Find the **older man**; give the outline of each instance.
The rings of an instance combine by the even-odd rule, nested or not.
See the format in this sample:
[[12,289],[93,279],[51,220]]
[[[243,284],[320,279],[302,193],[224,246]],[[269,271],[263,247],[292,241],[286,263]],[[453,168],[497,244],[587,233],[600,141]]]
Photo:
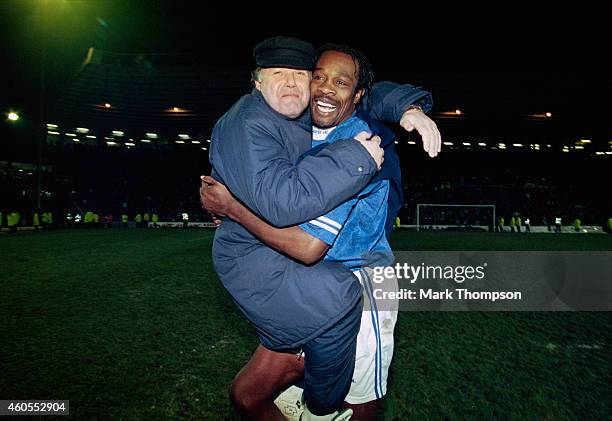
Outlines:
[[[211,156],[215,178],[223,182],[253,212],[275,226],[287,226],[314,219],[355,195],[366,186],[382,162],[382,151],[379,146],[380,139],[366,142],[364,134],[352,134],[325,147],[297,162],[298,158],[310,148],[310,115],[304,112],[310,98],[308,86],[310,81],[314,49],[307,43],[292,38],[278,37],[260,43],[254,51],[258,69],[254,73],[255,91],[236,103],[217,123],[212,135]],[[324,415],[339,407],[350,386],[355,359],[356,337],[361,317],[361,287],[349,270],[339,263],[328,260],[305,266],[266,246],[235,221],[228,220],[217,230],[213,250],[215,269],[238,306],[257,329],[263,350],[293,352],[302,348],[307,356],[305,364],[305,400],[313,414]],[[399,87],[387,84],[374,89],[374,116],[398,120],[411,102],[421,100],[425,108],[431,103],[428,94],[409,86]],[[433,133],[429,152],[438,153],[439,141],[431,127],[424,128],[416,116],[414,122],[418,130]],[[262,408],[258,415],[264,420],[276,415],[273,408]],[[394,97],[395,106],[376,100],[386,95]]]

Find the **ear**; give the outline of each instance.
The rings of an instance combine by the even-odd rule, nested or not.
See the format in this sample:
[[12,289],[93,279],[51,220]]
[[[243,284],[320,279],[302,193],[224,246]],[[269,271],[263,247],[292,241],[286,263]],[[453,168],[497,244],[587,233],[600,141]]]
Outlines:
[[354,104],[356,105],[359,103],[365,92],[366,91],[362,88],[355,93],[354,100]]
[[257,80],[255,80],[254,83],[256,89],[260,91],[261,91],[261,82]]

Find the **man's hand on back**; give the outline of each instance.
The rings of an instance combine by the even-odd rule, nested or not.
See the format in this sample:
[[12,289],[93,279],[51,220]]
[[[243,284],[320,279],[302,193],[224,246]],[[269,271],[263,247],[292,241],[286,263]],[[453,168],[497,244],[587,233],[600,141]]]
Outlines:
[[371,134],[366,132],[360,132],[355,136],[355,140],[361,143],[366,149],[372,157],[376,163],[378,171],[380,169],[384,160],[384,150],[380,147],[381,142],[381,138],[378,136],[371,136]]
[[210,176],[201,176],[201,181],[200,196],[202,207],[212,214],[214,223],[217,224],[218,219],[217,216],[227,216],[232,217],[232,210],[237,202],[226,187]]

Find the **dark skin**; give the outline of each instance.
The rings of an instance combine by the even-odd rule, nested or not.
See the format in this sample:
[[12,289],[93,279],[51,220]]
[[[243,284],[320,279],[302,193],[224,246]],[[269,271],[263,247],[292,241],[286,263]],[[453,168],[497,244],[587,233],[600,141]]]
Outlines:
[[304,359],[292,354],[275,352],[259,345],[249,361],[235,377],[230,387],[230,397],[232,404],[242,419],[257,420],[284,420],[283,416],[273,401],[281,393],[283,389],[301,379],[304,374]]
[[210,176],[203,176],[200,197],[205,208],[214,215],[229,217],[243,226],[256,237],[272,248],[307,265],[313,264],[324,256],[329,246],[322,241],[308,234],[297,226],[282,228],[273,227],[253,213],[232,196],[227,188]]
[[[287,387],[303,377],[304,371],[303,359],[299,359],[296,355],[274,352],[260,345],[249,361],[237,375],[231,385],[230,394],[233,405],[243,419],[258,420],[268,420],[283,419],[282,415],[274,403],[274,399]],[[240,224],[261,241],[276,250],[307,265],[312,264],[323,258],[329,247],[326,243],[308,234],[297,226],[282,228],[273,227],[253,213],[235,198],[224,185],[211,177],[203,176],[200,196],[203,207],[212,214],[216,223],[221,223],[215,216],[227,216]],[[358,76],[357,65],[349,55],[333,51],[324,53],[317,62],[311,85],[311,107],[314,123],[320,127],[328,127],[337,125],[351,116],[364,91],[356,89]],[[345,402],[343,407],[353,409],[352,420],[374,420],[379,402],[375,400],[363,404],[353,405]],[[336,107],[318,108],[321,102]]]

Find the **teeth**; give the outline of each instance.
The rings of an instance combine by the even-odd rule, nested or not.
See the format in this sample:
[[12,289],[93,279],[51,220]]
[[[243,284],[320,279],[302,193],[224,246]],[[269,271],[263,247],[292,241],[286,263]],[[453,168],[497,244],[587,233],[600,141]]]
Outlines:
[[331,104],[326,103],[322,101],[317,100],[316,103],[318,105],[321,107],[331,110],[337,109],[335,108],[337,107]]

